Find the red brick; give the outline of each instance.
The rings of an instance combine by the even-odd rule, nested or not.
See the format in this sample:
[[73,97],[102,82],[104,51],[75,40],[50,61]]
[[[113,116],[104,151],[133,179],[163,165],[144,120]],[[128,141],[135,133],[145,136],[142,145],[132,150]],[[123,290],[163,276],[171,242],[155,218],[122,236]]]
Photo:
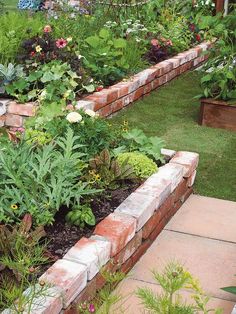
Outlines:
[[103,107],[107,105],[107,95],[106,93],[102,94],[100,92],[96,92],[84,98],[84,100],[89,101],[95,102],[94,103],[94,111],[96,111]]
[[127,83],[128,82],[121,82],[112,86],[118,90],[118,98],[120,98],[127,95],[129,92],[129,87]]
[[160,86],[165,84],[166,82],[167,84],[168,78],[167,74],[166,74],[162,76],[157,79],[158,81],[157,86]]
[[148,84],[144,86],[144,94],[149,94],[151,92],[152,88],[152,83],[148,83]]
[[192,187],[195,181],[197,172],[195,169],[194,171],[190,176],[188,179],[188,187]]
[[126,106],[133,102],[134,93],[132,93],[122,98],[123,99],[123,103],[125,107]]
[[119,99],[117,100],[113,103],[111,105],[111,111],[112,113],[116,112],[120,110],[124,107],[124,101],[123,99]]
[[109,104],[113,102],[118,99],[118,89],[117,89],[112,86],[111,88],[107,90],[107,104]]
[[168,62],[168,60],[164,60],[166,61],[163,61],[158,64],[161,69],[161,76],[169,72],[173,69],[173,65],[172,62]]
[[94,232],[95,234],[103,236],[109,240],[112,244],[111,252],[111,256],[114,256],[123,249],[130,240],[134,237],[136,228],[136,219],[130,216],[124,214],[116,213],[112,213],[99,223],[96,227]]
[[174,195],[174,202],[176,202],[181,199],[188,189],[188,183],[187,179],[183,179],[176,188],[174,192],[173,191]]
[[6,113],[6,117],[5,124],[7,126],[18,127],[22,127],[23,125],[23,118],[22,116],[8,113],[7,115]]
[[97,111],[101,117],[106,117],[110,115],[111,115],[112,111],[112,105],[110,104],[98,110]]
[[40,277],[39,281],[51,284],[57,288],[62,292],[64,308],[68,307],[75,298],[85,287],[87,283],[87,275],[86,266],[80,264],[65,260],[58,260]]
[[144,95],[144,87],[143,86],[139,88],[134,92],[133,101],[136,101],[137,100]]
[[17,115],[28,116],[35,116],[36,110],[36,104],[33,103],[19,104],[13,101],[12,101],[8,103],[7,110],[8,113]]
[[156,227],[153,231],[149,236],[148,239],[153,242],[164,228],[166,224],[165,218],[163,218]]
[[171,62],[173,66],[173,69],[175,69],[179,67],[180,66],[180,62],[179,58],[174,57],[170,59],[168,59],[168,62]]
[[138,89],[141,85],[140,80],[137,76],[136,78],[134,77],[130,79],[127,83],[127,84],[129,88],[129,93],[131,93]]
[[113,259],[115,263],[122,264],[126,262],[133,254],[138,248],[140,245],[141,247],[142,239],[142,230],[139,231],[139,232],[135,234],[134,238],[130,241],[128,243]]
[[167,74],[167,80],[168,82],[175,78],[178,74],[178,70],[176,69],[173,70],[168,73]]

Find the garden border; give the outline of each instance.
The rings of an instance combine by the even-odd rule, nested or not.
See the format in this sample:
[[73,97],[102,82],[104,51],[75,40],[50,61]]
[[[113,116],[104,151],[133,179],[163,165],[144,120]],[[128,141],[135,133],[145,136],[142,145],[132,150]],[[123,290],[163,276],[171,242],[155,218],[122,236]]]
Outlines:
[[[106,269],[113,271],[120,270],[126,273],[130,270],[153,242],[171,218],[193,191],[193,186],[196,175],[196,171],[200,156],[196,153],[181,151],[176,153],[172,150],[163,149],[162,152],[165,157],[169,159],[170,162],[159,168],[159,171],[151,176],[122,203],[115,211],[100,222],[96,227],[93,235],[89,238],[82,238],[67,252],[65,256],[54,263],[39,279],[39,284],[43,286],[47,284],[51,285],[50,292],[47,296],[35,298],[32,302],[33,306],[30,313],[35,314],[57,314],[61,313],[68,314],[72,314],[76,313],[76,306],[82,302],[90,300],[95,296],[97,290],[102,288],[106,282],[99,271],[105,265]],[[8,314],[12,313],[8,308],[1,314]],[[23,313],[28,313],[27,310]]]
[[[85,97],[77,102],[76,109],[91,109],[100,114],[100,116],[105,117],[110,116],[137,100],[170,81],[179,75],[202,64],[209,56],[203,52],[210,49],[212,43],[208,41],[200,44],[195,47],[188,50],[148,68],[140,72],[128,79],[120,82],[108,88],[105,88],[100,91]],[[25,118],[30,117],[35,115],[37,108],[37,103],[30,102],[25,104],[20,104],[15,101],[10,100],[0,100],[3,105],[1,110],[4,110],[5,114],[0,116],[0,128],[5,126],[15,131],[23,126]]]

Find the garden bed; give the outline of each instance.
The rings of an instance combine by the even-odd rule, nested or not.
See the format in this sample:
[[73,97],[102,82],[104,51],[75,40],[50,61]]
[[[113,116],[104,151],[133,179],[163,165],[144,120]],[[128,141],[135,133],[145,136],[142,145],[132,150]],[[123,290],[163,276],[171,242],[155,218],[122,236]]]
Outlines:
[[236,105],[231,105],[225,101],[212,99],[202,99],[201,102],[200,113],[199,124],[210,127],[227,129],[229,130],[236,131]]
[[[42,313],[59,314],[63,308],[65,313],[74,313],[73,308],[76,313],[76,306],[85,300],[93,298],[97,290],[103,286],[105,282],[99,271],[103,265],[112,270],[120,269],[124,272],[128,272],[137,261],[144,253],[161,231],[169,220],[180,207],[192,192],[192,187],[195,179],[199,156],[195,153],[164,150],[163,153],[171,158],[169,163],[159,168],[159,171],[150,177],[136,190],[132,193],[109,215],[96,225],[93,235],[88,238],[83,237],[69,250],[63,258],[56,261],[39,279],[39,284],[44,286],[47,283],[52,285],[47,295],[43,297],[41,296],[33,300],[33,306],[30,313]],[[2,313],[9,313],[7,310]]]
[[[100,116],[105,117],[109,116],[115,113],[154,90],[168,82],[179,75],[198,66],[207,59],[207,54],[201,54],[212,46],[210,42],[204,42],[191,49],[159,63],[135,75],[129,79],[121,82],[110,87],[94,93],[77,102],[76,109],[91,109],[99,113]],[[14,130],[21,129],[24,125],[25,118],[34,116],[37,109],[37,103],[32,103],[20,104],[10,100],[0,100],[6,112],[0,118],[0,127],[5,126]]]

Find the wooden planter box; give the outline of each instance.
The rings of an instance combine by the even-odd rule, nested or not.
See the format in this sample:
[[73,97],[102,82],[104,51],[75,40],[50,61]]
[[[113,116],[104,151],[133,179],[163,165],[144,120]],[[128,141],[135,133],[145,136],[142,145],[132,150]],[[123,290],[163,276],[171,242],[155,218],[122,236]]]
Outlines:
[[200,114],[199,124],[211,127],[218,128],[228,129],[229,130],[236,131],[236,105],[230,105],[224,101],[220,100],[210,99],[202,99],[201,101]]

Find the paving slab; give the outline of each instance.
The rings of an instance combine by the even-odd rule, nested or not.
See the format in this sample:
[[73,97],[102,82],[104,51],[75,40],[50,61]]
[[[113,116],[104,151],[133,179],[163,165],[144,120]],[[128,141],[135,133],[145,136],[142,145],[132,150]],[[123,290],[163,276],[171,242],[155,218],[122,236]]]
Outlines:
[[[144,282],[137,280],[133,280],[132,278],[128,278],[123,281],[118,287],[116,293],[120,294],[123,298],[121,302],[114,306],[112,313],[120,313],[131,314],[146,313],[140,299],[135,295],[135,291],[139,288],[146,288],[150,289],[155,293],[159,293],[162,291],[160,286],[153,284]],[[234,306],[234,302],[224,300],[216,298],[211,298],[208,304],[208,308],[223,308],[223,314],[230,314]],[[193,303],[191,297],[191,293],[184,291],[182,291],[181,294],[188,304]]]
[[236,245],[228,242],[223,242],[216,240],[164,230],[145,254],[134,267],[132,271],[133,278],[146,281],[147,282],[155,283],[150,270],[156,269],[161,270],[166,264],[172,260],[178,261],[186,267],[190,271],[192,275],[199,279],[204,290],[212,296],[232,301],[236,301],[236,296],[220,290],[221,287],[227,286],[235,284],[236,264]]
[[229,201],[195,195],[191,195],[167,225],[164,229],[178,231],[182,232],[226,241],[230,241],[236,243],[236,202]]

